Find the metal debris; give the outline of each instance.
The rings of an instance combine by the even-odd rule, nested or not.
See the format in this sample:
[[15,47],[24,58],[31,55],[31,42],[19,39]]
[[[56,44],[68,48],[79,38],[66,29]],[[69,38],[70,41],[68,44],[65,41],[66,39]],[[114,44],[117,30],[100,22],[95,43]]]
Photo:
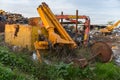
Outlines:
[[28,18],[27,18],[23,16],[22,15],[22,14],[13,13],[9,13],[2,10],[0,10],[0,32],[4,32],[5,26],[5,24],[18,24],[16,23],[23,24],[28,24]]

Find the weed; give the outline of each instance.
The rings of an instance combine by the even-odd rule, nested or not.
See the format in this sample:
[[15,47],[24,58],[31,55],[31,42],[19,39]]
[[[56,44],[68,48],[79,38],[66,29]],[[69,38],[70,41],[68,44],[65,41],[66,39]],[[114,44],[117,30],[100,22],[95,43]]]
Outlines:
[[84,80],[120,80],[119,73],[120,75],[120,68],[112,63],[108,63],[104,64],[100,63],[95,63],[97,64],[93,67],[87,66],[86,68],[82,69],[78,67],[74,67],[72,62],[68,64],[62,62],[58,62],[53,64],[47,64],[43,63],[41,64],[37,62],[35,62],[27,55],[23,53],[24,54],[17,54],[10,51],[9,48],[1,46],[0,47],[0,80],[33,80],[81,80],[79,79]]

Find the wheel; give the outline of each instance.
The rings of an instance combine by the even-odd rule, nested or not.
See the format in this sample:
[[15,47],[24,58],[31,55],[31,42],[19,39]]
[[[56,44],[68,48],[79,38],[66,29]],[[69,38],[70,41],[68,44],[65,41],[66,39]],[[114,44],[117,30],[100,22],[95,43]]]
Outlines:
[[94,57],[96,59],[102,62],[106,62],[105,63],[110,61],[112,58],[113,54],[112,50],[109,45],[104,42],[100,41],[96,42],[92,45],[91,50],[92,50],[92,54]]

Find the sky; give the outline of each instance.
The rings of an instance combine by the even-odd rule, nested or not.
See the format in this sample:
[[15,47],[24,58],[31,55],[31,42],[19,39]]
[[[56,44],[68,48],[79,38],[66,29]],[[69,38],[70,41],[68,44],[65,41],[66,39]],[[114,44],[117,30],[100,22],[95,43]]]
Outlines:
[[37,17],[39,16],[37,12],[37,8],[42,2],[46,2],[53,12],[55,14],[61,14],[61,10],[62,12],[63,10],[64,14],[70,14],[74,15],[76,14],[76,10],[80,11],[79,12],[79,15],[85,15],[90,17],[91,23],[92,24],[107,24],[108,21],[116,21],[120,19],[120,0],[0,0],[0,9],[5,10],[7,12],[15,13],[19,13],[23,15],[25,17]]

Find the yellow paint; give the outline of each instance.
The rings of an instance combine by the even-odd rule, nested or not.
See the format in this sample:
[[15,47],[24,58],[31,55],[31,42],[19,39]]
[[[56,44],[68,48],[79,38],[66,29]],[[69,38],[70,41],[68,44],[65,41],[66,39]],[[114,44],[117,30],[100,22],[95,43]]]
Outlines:
[[42,5],[37,8],[38,12],[38,13],[40,16],[45,28],[48,32],[49,36],[48,38],[49,40],[52,44],[52,45],[57,44],[66,44],[71,46],[69,47],[76,48],[77,45],[72,39],[62,26],[57,19],[48,6],[44,3]]
[[112,25],[105,27],[107,28],[100,29],[100,32],[105,33],[109,33],[113,31],[117,26],[118,28],[119,23],[120,25],[120,20],[117,21],[117,22]]
[[[39,30],[43,31],[41,32],[44,33],[47,38],[47,34],[44,28],[39,26],[24,25],[18,24],[10,24],[12,25],[8,24],[5,26],[5,42],[11,45],[20,46],[18,47],[26,48],[30,50],[33,50],[34,48],[34,42],[37,41],[38,41],[38,30]],[[15,32],[16,28],[15,30],[16,25],[19,25],[19,31],[17,32],[17,36],[15,36]]]

